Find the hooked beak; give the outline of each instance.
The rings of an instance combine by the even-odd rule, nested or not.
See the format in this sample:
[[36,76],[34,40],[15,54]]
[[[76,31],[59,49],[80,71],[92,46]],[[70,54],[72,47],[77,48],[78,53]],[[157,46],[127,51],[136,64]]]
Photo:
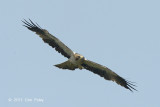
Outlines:
[[85,60],[85,57],[80,58],[83,60]]

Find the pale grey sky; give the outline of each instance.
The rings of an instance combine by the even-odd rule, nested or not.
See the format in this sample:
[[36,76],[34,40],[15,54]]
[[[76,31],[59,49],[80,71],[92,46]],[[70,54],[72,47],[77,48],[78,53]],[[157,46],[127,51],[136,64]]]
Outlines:
[[[0,88],[0,106],[7,107],[36,107],[34,106],[43,107],[111,107],[159,107],[160,85],[158,85],[160,80],[159,76],[160,74],[160,25],[160,1],[156,0],[136,0],[132,1],[122,0],[53,0],[7,0],[0,0],[0,41],[0,48],[1,52],[0,59],[0,73],[1,71],[0,80],[1,87]],[[53,66],[54,65],[65,61],[66,59],[52,48],[46,44],[34,33],[22,26],[22,22],[23,18],[26,19],[30,18],[33,21],[38,23],[42,28],[46,29],[58,38],[74,51],[83,55],[88,59],[108,67],[121,76],[131,81],[136,82],[138,92],[131,92],[113,82],[105,80],[92,72],[85,70],[78,70],[72,71],[59,69]],[[34,98],[39,98],[44,100],[44,102],[38,102],[34,101],[30,102],[25,102],[24,99],[30,99],[34,100]],[[18,99],[18,98],[23,100],[22,102],[18,101],[13,101],[9,102],[8,99]]]

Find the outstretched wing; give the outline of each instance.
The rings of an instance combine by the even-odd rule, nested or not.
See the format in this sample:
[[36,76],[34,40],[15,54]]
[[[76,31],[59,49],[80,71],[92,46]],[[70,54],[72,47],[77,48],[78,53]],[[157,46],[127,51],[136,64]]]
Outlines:
[[30,30],[34,32],[36,32],[36,34],[38,34],[42,39],[45,43],[47,43],[54,48],[55,48],[56,52],[57,51],[66,57],[69,58],[74,54],[72,50],[70,49],[57,38],[49,33],[47,30],[43,29],[37,24],[34,24],[29,18],[30,22],[29,22],[24,19],[24,21],[21,21],[25,24],[24,26],[28,28]]
[[105,78],[106,80],[110,80],[114,81],[118,84],[126,88],[127,89],[131,90],[129,91],[136,90],[136,89],[132,87],[136,85],[134,85],[130,82],[121,77],[111,70],[106,67],[91,61],[87,60],[86,59],[82,65],[84,68],[96,74],[100,75],[100,76]]

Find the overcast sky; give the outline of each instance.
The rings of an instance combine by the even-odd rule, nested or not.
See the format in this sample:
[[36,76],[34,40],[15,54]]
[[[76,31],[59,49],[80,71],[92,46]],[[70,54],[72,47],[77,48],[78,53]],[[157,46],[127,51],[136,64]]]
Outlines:
[[[159,99],[160,95],[159,91],[160,87],[159,83],[160,81],[160,16],[160,0],[78,0],[0,0],[0,66],[1,64],[0,71],[0,106],[3,107],[51,107],[159,107],[160,105]],[[104,80],[103,78],[86,70],[78,70],[72,71],[59,69],[53,66],[53,65],[61,63],[67,60],[67,59],[57,52],[47,44],[46,44],[34,33],[22,26],[24,24],[20,21],[24,19],[28,20],[28,18],[37,23],[43,28],[48,30],[52,34],[58,38],[74,51],[83,55],[88,59],[108,67],[121,76],[130,81],[136,82],[135,84],[138,91],[133,93],[111,81]]]

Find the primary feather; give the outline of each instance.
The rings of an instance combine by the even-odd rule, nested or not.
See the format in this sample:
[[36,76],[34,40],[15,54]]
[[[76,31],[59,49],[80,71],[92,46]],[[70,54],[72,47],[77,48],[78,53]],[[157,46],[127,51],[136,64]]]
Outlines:
[[57,38],[49,33],[47,30],[43,29],[37,24],[38,25],[34,24],[30,19],[30,24],[28,21],[24,20],[25,21],[21,21],[25,24],[24,26],[28,28],[30,30],[34,32],[36,32],[36,34],[38,34],[42,39],[45,43],[47,43],[54,48],[56,48],[54,49],[63,55],[68,58],[70,58],[70,57],[73,53],[74,52],[70,49]]
[[106,67],[91,61],[87,60],[86,59],[82,65],[84,68],[94,73],[99,75],[100,76],[105,78],[103,79],[110,80],[111,80],[124,87],[130,90],[131,91],[133,90],[131,89],[136,90],[136,89],[132,87],[136,85],[134,85],[130,82],[121,77],[114,72],[108,68]]

